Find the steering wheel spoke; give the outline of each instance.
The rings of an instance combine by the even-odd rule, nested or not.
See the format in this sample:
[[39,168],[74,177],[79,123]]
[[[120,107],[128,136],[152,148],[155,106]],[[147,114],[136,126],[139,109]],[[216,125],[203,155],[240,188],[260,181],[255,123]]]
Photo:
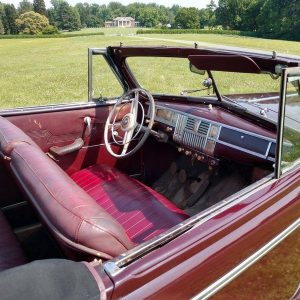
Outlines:
[[[144,143],[149,135],[153,125],[154,121],[155,104],[152,95],[145,90],[138,88],[129,91],[118,100],[111,111],[105,124],[104,137],[105,145],[109,153],[113,156],[119,158],[127,157],[135,153]],[[141,93],[148,98],[146,101],[149,106],[147,115],[149,116],[149,122],[144,126],[145,116],[144,108],[139,99]],[[121,153],[122,154],[115,153],[112,149],[109,142],[109,132],[111,132],[112,138],[115,143],[123,147]],[[128,109],[128,113],[124,115],[123,113],[121,122],[117,122],[120,113],[126,106]],[[141,134],[136,145],[129,151],[129,146],[133,140],[137,140],[136,137]],[[117,142],[114,133],[118,131],[124,133],[123,138],[120,135]],[[137,121],[139,117],[141,120]]]

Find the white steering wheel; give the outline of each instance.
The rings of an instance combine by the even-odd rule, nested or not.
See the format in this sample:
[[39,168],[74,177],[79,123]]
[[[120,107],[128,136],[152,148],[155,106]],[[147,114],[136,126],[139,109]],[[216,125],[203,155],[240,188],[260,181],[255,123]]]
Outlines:
[[[119,158],[125,158],[135,153],[143,145],[150,133],[154,122],[155,110],[155,105],[153,97],[149,92],[141,88],[137,88],[128,91],[118,100],[109,114],[105,125],[104,136],[105,145],[108,152],[113,156]],[[145,115],[144,107],[140,100],[140,95],[142,95],[148,103],[148,108],[147,115]],[[122,146],[122,150],[120,154],[116,153],[111,146],[112,144]],[[120,122],[119,116],[122,114],[123,110],[128,108],[128,103],[130,106],[129,112],[125,114]],[[133,148],[129,150],[129,145],[134,140],[138,140],[137,144]],[[147,116],[147,124],[144,125],[146,116]]]

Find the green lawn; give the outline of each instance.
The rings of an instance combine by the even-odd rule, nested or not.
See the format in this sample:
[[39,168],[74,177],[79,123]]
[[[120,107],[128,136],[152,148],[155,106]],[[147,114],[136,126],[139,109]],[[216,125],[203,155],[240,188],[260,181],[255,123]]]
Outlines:
[[[300,43],[295,42],[279,41],[230,36],[208,35],[133,35],[135,29],[109,29],[98,28],[82,30],[88,32],[93,32],[105,31],[105,36],[97,36],[75,37],[63,39],[16,39],[0,41],[0,64],[1,68],[0,79],[0,107],[4,108],[42,104],[86,101],[87,97],[87,47],[105,47],[109,45],[118,45],[121,41],[125,45],[168,45],[191,46],[195,41],[214,44],[235,45],[260,49],[272,50],[276,49],[282,52],[289,51],[300,56]],[[189,81],[181,82],[183,87],[189,88]],[[163,71],[163,67],[158,67],[158,74]]]
[[146,34],[142,36],[150,38],[162,39],[171,40],[180,40],[184,43],[185,42],[191,42],[208,43],[218,45],[223,45],[248,48],[262,50],[272,51],[274,50],[282,53],[300,55],[300,42],[296,42],[279,40],[264,39],[258,38],[246,37],[230,35],[204,34],[181,34],[175,35],[171,34],[167,35]]
[[[78,31],[72,32],[72,34],[77,34],[79,35],[83,33],[96,33],[103,32],[107,35],[126,35],[135,34],[137,30],[137,28],[85,28]],[[66,32],[64,33],[68,33],[70,32]]]

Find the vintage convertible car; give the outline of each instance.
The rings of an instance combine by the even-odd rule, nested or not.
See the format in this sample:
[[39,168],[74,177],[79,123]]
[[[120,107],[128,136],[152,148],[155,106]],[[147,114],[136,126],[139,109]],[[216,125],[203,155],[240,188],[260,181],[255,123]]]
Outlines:
[[88,102],[1,110],[0,122],[0,189],[1,193],[0,236],[0,288],[9,300],[19,292],[31,299],[44,297],[82,299],[88,298],[117,299],[166,298],[179,299],[188,298],[207,299],[273,248],[300,226],[300,171],[299,167],[300,147],[300,58],[279,56],[275,53],[267,54],[209,49],[165,47],[126,47],[122,45],[105,49],[88,49]]

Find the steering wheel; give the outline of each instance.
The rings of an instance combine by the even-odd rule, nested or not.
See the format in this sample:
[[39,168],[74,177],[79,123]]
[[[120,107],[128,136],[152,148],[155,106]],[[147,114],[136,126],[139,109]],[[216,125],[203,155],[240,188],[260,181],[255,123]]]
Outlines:
[[[141,88],[137,88],[128,91],[116,102],[107,119],[104,131],[104,140],[107,151],[113,156],[117,158],[123,158],[128,157],[133,154],[138,150],[139,150],[146,140],[150,133],[153,126],[155,113],[155,105],[153,97],[149,92]],[[123,147],[120,154],[116,153],[111,147],[109,140],[111,136],[113,143]],[[144,107],[140,101],[140,95],[142,95],[149,104],[147,115],[145,114]],[[122,113],[123,109],[127,108],[129,103],[130,109],[128,113],[124,115],[120,123],[118,116]],[[137,144],[129,151],[128,150],[130,143],[135,140],[138,140]],[[146,115],[148,118],[146,126],[144,124]],[[142,135],[138,138],[139,133]],[[122,136],[118,136],[120,132]]]

